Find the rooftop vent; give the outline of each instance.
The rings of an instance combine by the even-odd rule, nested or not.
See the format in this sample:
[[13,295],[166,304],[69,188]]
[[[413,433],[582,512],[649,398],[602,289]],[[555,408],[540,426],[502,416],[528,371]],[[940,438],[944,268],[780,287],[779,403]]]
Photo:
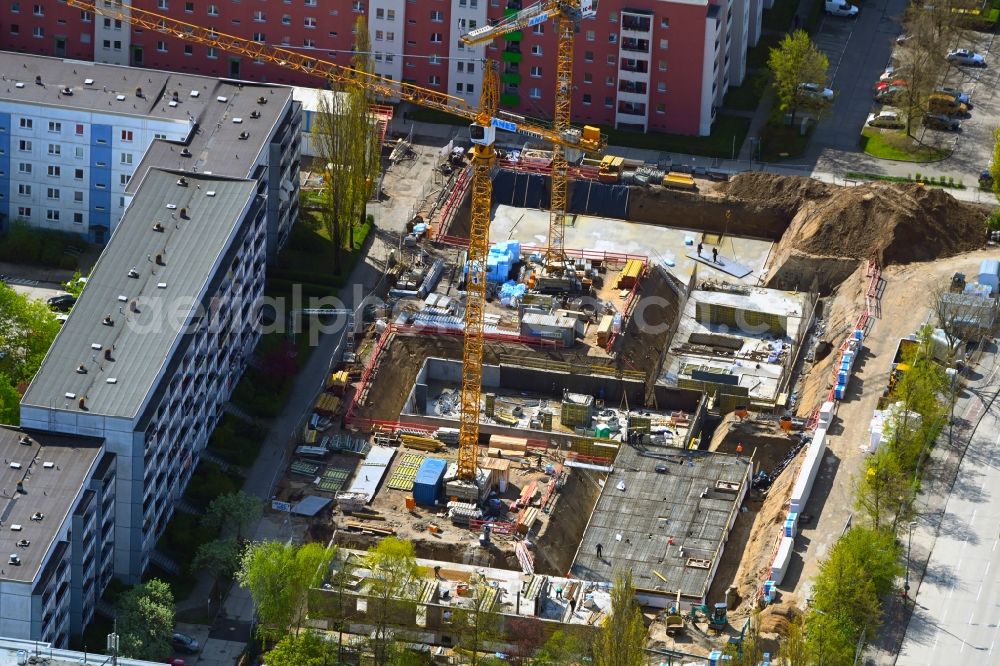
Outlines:
[[189,184],[188,183],[187,179],[185,177],[181,176],[176,182],[177,186],[185,187]]
[[195,98],[199,97],[200,93],[201,92],[197,90],[194,90],[190,91],[190,97]]
[[42,85],[42,78],[40,75],[36,75],[35,77],[35,81],[36,85]]
[[206,196],[212,197],[216,196],[216,191],[212,190],[210,190],[206,192]]
[[193,155],[192,154],[187,148],[183,148],[180,154],[181,154],[182,157],[190,157]]
[[175,210],[177,207],[177,205],[172,203],[168,203],[167,205],[166,203],[166,208],[170,210]]
[[64,392],[64,397],[70,399],[74,399],[76,398],[76,394],[72,392],[66,392],[65,394]]
[[86,408],[86,401],[85,397],[80,397],[78,403],[78,405],[81,410],[85,410]]
[[182,220],[183,219],[188,219],[188,211],[186,207],[182,207],[180,210],[179,214]]
[[136,300],[132,300],[129,304],[129,307],[130,311],[138,313],[139,311],[138,305]]
[[36,512],[31,516],[31,520],[34,521],[39,522],[43,520],[45,516],[45,514],[41,512]]
[[25,84],[22,82],[16,82],[15,85],[16,88],[24,88]]
[[94,350],[98,350],[102,349],[102,344],[98,343],[92,343],[90,347]]
[[19,443],[22,445],[30,445],[32,444],[32,440],[26,435],[22,435],[20,438]]
[[[113,360],[112,357],[112,350],[109,348],[104,350],[104,358],[109,361]],[[81,403],[83,399],[81,397]]]
[[87,370],[85,366],[81,363],[76,369],[76,373],[79,374],[87,374]]
[[172,107],[176,107],[178,106],[178,102],[174,100],[170,100],[168,103],[168,106]]
[[167,283],[165,282],[159,282],[158,281],[157,286],[159,289],[166,289],[167,285]]
[[135,269],[134,267],[130,269],[128,273],[128,277],[131,278],[135,279],[139,277],[139,274],[136,268]]
[[116,96],[116,100],[119,101],[124,101],[126,98],[126,96],[122,94],[117,94]]
[[145,96],[141,87],[136,87],[135,92],[135,96],[139,98],[143,98]]
[[217,99],[218,103],[219,102],[225,103],[228,102],[228,98],[225,96],[218,96]]
[[241,140],[247,140],[250,136],[249,132],[245,131],[241,132],[238,137]]
[[22,525],[20,524],[12,524],[10,527],[11,531],[21,531],[22,529]]
[[106,314],[102,320],[102,324],[106,326],[114,326],[114,321],[110,313]]
[[165,262],[162,254],[158,253],[155,257],[155,262],[157,265],[164,266]]
[[20,557],[16,554],[10,554],[9,559],[9,564],[16,566],[19,566],[21,562]]
[[172,100],[175,101],[179,101],[179,94],[177,91],[173,91],[171,95]]
[[17,547],[22,548],[26,548],[30,546],[30,540],[26,539],[21,539],[17,541]]
[[157,221],[152,226],[153,230],[157,232],[163,232],[164,228],[163,224]]
[[242,124],[244,118],[240,117],[234,117],[232,120],[233,124]]
[[52,469],[55,467],[55,463],[54,463],[50,461],[45,461],[47,462],[43,462],[43,468],[48,469]]
[[120,302],[127,302],[128,299],[127,296],[123,295],[119,295],[117,299]]
[[72,89],[68,87],[63,87],[61,90],[61,94],[67,96],[71,96],[74,94]]
[[709,569],[712,561],[710,559],[694,558],[687,558],[685,565],[692,568]]
[[21,469],[21,464],[17,462],[10,462],[8,466],[12,469]]
[[89,86],[94,84],[94,79],[90,78],[85,78],[84,80],[84,84]]
[[257,119],[261,117],[260,111],[254,110],[250,112],[250,117],[253,119]]
[[267,103],[268,99],[264,96],[259,96],[257,99],[257,103],[262,105]]
[[105,380],[107,384],[117,384],[117,378],[113,377],[109,377]]

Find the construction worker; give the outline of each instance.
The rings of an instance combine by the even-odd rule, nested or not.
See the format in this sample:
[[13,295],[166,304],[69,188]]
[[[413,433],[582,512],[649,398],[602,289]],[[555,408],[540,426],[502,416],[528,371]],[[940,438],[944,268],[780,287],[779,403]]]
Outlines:
[[603,559],[603,547],[601,543],[598,543],[596,546],[597,557],[600,559]]
[[700,257],[702,256],[703,244],[702,242],[699,242],[697,246],[697,256]]
[[718,249],[713,247],[712,252],[713,257],[712,259],[713,263],[718,263]]
[[736,453],[738,454],[742,454],[744,449],[742,442],[738,442],[736,448]]

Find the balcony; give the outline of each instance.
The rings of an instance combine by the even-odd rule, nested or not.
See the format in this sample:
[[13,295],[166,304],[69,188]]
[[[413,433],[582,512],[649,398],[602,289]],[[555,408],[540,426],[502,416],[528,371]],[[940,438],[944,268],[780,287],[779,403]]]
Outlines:
[[650,41],[645,39],[640,39],[630,37],[621,39],[621,49],[625,51],[646,53],[650,53]]
[[646,104],[633,102],[619,101],[617,109],[619,115],[626,115],[639,116],[645,118],[646,114]]
[[648,94],[648,85],[646,82],[638,81],[632,81],[623,79],[619,81],[618,92],[643,95]]
[[651,30],[651,17],[646,16],[622,13],[621,28],[624,31],[639,33],[644,33],[648,34]]
[[625,72],[643,74],[648,74],[649,68],[649,62],[645,61],[623,58],[620,65],[620,71]]

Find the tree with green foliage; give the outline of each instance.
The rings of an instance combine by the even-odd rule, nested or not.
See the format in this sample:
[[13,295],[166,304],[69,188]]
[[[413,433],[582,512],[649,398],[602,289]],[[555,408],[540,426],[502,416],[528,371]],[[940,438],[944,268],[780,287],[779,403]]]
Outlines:
[[[901,467],[910,475],[916,474],[922,462],[947,419],[952,406],[949,396],[949,380],[943,368],[934,361],[930,327],[926,326],[919,332],[919,344],[915,351],[905,354],[903,360],[909,367],[896,384],[890,397],[901,403],[902,410],[894,427],[893,437],[890,442],[900,462]],[[913,427],[911,414],[920,414],[919,426]]]
[[548,666],[561,666],[568,664],[580,663],[591,658],[591,641],[582,628],[574,625],[565,625],[554,631],[547,641],[542,645],[537,654],[534,662]]
[[498,599],[498,591],[484,582],[474,586],[472,597],[466,599],[467,605],[455,606],[451,620],[457,638],[457,650],[462,657],[462,662],[475,666],[494,664],[498,661],[492,654],[496,652],[496,644],[503,640],[503,620],[495,609]]
[[19,387],[26,387],[34,377],[59,329],[59,322],[44,302],[33,300],[19,293],[4,283],[0,283],[0,379],[4,380],[0,393],[0,410],[7,425],[18,425],[15,406],[20,400]]
[[864,513],[875,530],[892,525],[893,527],[901,520],[906,520],[912,491],[909,477],[901,466],[895,450],[890,446],[881,446],[866,462],[866,466],[855,483],[855,507]]
[[759,666],[763,658],[764,651],[761,643],[760,630],[760,608],[754,608],[750,616],[746,619],[747,624],[740,643],[727,645],[723,653],[730,657],[729,663],[732,666]]
[[260,620],[258,631],[265,640],[277,641],[292,629],[300,627],[306,613],[306,598],[309,588],[321,583],[327,572],[335,551],[318,543],[309,543],[301,545],[287,544],[275,541],[252,543],[243,553],[237,579],[241,585],[249,590]]
[[281,638],[274,647],[265,654],[264,661],[268,666],[330,666],[338,663],[336,646],[319,632],[307,629],[298,633],[290,633]]
[[821,611],[813,611],[807,616],[805,636],[807,659],[801,663],[805,666],[819,665],[844,666],[854,663],[857,639],[851,626],[845,621]]
[[806,642],[804,617],[797,613],[789,624],[787,632],[780,643],[777,663],[786,666],[809,666],[808,648]]
[[229,537],[212,540],[199,546],[191,563],[191,572],[202,571],[207,571],[214,575],[218,575],[227,580],[232,578],[240,564],[240,544],[235,538]]
[[419,576],[414,547],[411,542],[393,537],[386,537],[368,551],[364,562],[370,573],[366,581],[367,611],[366,615],[367,623],[374,628],[370,635],[369,650],[378,666],[384,666],[392,661],[396,652],[393,627],[403,623],[408,624],[408,618],[412,615],[419,586]]
[[171,643],[174,625],[174,601],[172,591],[166,582],[154,578],[147,582],[136,586],[123,593],[117,602],[117,630],[120,637],[120,649],[123,655],[133,658],[155,661],[163,661],[172,652]]
[[0,372],[0,424],[11,425],[15,425],[19,424],[19,406],[21,395],[6,374]]
[[992,182],[991,187],[994,194],[1000,202],[1000,127],[993,128],[993,139],[994,141],[992,154],[992,158],[989,164],[988,169]]
[[85,277],[84,278],[78,270],[63,286],[64,290],[75,297],[79,298],[85,286],[87,281]]
[[643,666],[645,659],[646,629],[640,608],[635,599],[635,591],[631,571],[617,574],[611,593],[611,615],[605,619],[599,635],[594,644],[594,665],[599,666]]
[[231,535],[238,542],[242,542],[246,535],[247,529],[259,520],[262,514],[263,506],[261,499],[240,490],[235,492],[222,494],[211,501],[202,519],[203,523],[207,528],[220,531],[225,535]]
[[827,56],[818,49],[804,30],[798,30],[784,37],[777,47],[770,50],[768,64],[773,76],[772,84],[779,102],[779,109],[790,114],[793,125],[797,111],[803,108],[817,108],[826,102],[815,95],[809,95],[800,87],[806,83],[812,83],[822,86],[826,85],[829,62]]

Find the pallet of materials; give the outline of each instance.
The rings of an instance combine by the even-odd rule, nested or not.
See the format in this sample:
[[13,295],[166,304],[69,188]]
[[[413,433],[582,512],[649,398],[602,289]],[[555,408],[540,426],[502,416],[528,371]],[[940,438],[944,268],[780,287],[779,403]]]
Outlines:
[[443,450],[445,447],[443,443],[430,437],[408,434],[400,434],[400,440],[404,447],[430,452],[437,452]]
[[290,466],[290,473],[307,476],[316,476],[320,468],[320,465],[302,460],[294,460]]
[[418,454],[408,453],[404,453],[400,458],[395,469],[387,482],[387,487],[391,489],[398,490],[406,492],[412,490],[418,469],[424,460],[424,456]]
[[328,393],[321,393],[314,404],[313,411],[325,416],[332,417],[338,412],[342,404],[342,398]]
[[351,473],[347,470],[336,468],[327,468],[318,479],[316,483],[317,489],[327,492],[335,493],[341,490],[344,486]]
[[524,438],[499,435],[491,435],[488,447],[490,449],[499,449],[503,451],[505,455],[512,457],[517,457],[524,456],[527,448],[527,440]]

